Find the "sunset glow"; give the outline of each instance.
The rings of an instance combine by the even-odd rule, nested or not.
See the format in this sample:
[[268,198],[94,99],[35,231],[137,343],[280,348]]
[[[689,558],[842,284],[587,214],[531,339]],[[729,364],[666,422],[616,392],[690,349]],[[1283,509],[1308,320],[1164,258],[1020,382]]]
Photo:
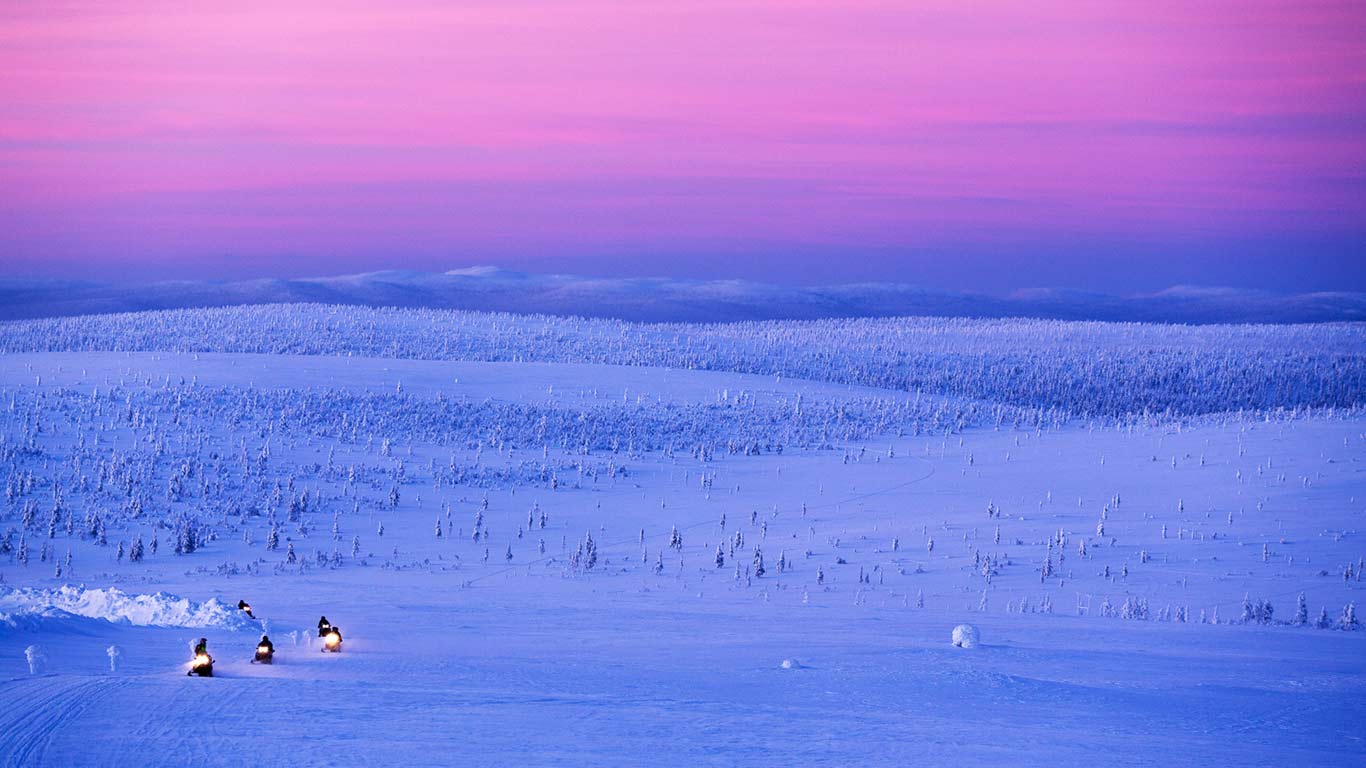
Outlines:
[[1358,2],[855,2],[643,0],[632,2],[177,2],[5,2],[0,11],[0,261],[11,275],[130,278],[327,274],[383,268],[446,269],[475,263],[590,273],[760,277],[776,281],[887,279],[994,290],[1041,285],[1137,290],[1188,282],[1270,288],[1366,290],[1366,6]]

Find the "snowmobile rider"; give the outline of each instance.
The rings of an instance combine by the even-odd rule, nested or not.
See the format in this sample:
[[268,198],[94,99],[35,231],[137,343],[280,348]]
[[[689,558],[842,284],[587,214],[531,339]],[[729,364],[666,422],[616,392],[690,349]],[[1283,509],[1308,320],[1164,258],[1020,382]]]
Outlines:
[[258,648],[264,648],[268,654],[273,654],[274,650],[273,644],[270,640],[267,635],[263,634],[259,643],[258,644]]
[[333,625],[328,628],[327,634],[322,639],[322,652],[339,652],[342,644],[342,636],[339,626]]
[[[207,652],[207,638],[199,638],[194,647],[193,656],[187,676],[198,674],[202,676],[212,676],[213,659]],[[205,661],[200,663],[201,656]]]
[[253,613],[250,605],[243,600],[240,599],[237,607],[244,612],[247,616],[253,620],[256,618]]
[[318,624],[318,637],[324,637],[332,628],[330,623],[324,615],[320,617]]

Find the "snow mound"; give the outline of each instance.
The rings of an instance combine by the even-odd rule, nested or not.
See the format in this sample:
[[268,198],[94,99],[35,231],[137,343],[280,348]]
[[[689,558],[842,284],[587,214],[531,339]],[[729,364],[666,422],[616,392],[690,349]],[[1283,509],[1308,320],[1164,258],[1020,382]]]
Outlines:
[[803,667],[796,659],[784,659],[781,663],[781,669],[797,669]]
[[35,617],[28,615],[14,615],[0,610],[0,630],[8,629],[11,630],[29,630],[36,627]]
[[955,647],[964,648],[974,648],[980,643],[979,631],[974,625],[968,624],[960,624],[953,629],[952,634],[952,643]]
[[165,592],[150,594],[127,594],[115,588],[89,589],[67,585],[56,589],[16,588],[0,587],[0,614],[11,627],[23,626],[25,617],[52,617],[55,612],[137,626],[212,628],[235,630],[254,629],[254,625],[235,607],[214,599],[199,603]]

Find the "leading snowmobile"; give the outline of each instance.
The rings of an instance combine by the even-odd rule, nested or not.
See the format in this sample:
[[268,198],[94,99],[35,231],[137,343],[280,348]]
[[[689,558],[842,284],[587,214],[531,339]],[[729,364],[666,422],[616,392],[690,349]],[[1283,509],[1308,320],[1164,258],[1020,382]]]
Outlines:
[[239,610],[243,611],[250,619],[255,620],[256,618],[253,613],[251,606],[243,600],[239,600],[238,606]]
[[193,656],[186,676],[197,675],[203,677],[212,677],[214,659],[207,653],[207,638],[200,638],[194,647]]

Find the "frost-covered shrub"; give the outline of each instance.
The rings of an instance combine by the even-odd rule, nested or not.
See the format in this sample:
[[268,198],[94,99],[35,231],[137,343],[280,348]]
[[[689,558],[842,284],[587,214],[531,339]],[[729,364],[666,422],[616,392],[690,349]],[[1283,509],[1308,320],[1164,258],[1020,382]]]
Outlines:
[[952,629],[952,643],[955,647],[964,648],[974,648],[979,644],[980,638],[979,631],[975,625],[967,624],[960,624]]
[[25,650],[25,656],[29,669],[31,675],[43,674],[46,670],[46,657],[40,646],[34,645],[29,645]]

